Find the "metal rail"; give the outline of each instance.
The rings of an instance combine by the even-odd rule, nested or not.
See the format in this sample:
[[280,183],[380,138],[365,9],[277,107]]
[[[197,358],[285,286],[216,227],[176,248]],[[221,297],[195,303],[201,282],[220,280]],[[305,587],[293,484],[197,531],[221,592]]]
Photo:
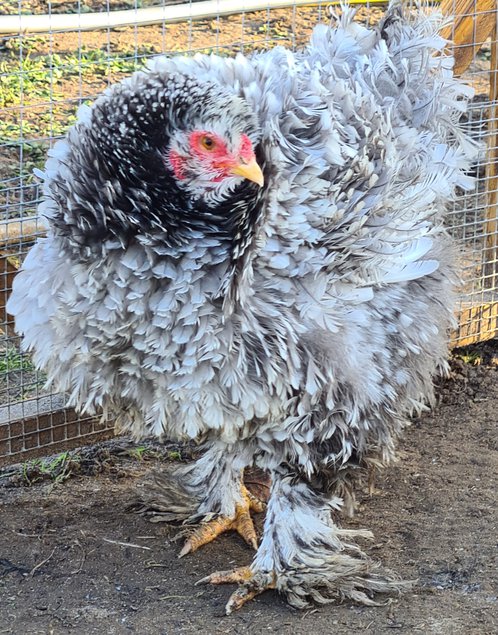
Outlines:
[[[171,23],[203,19],[261,10],[267,10],[301,6],[340,5],[341,1],[323,2],[303,0],[210,0],[193,4],[189,3],[178,5],[96,13],[72,14],[18,15],[0,17],[0,34],[13,35],[27,32],[32,33],[43,33],[61,31],[74,31],[108,29],[129,26],[141,26],[159,23]],[[369,4],[383,5],[387,4],[387,0],[369,0]],[[365,0],[348,0],[351,5],[366,4]]]

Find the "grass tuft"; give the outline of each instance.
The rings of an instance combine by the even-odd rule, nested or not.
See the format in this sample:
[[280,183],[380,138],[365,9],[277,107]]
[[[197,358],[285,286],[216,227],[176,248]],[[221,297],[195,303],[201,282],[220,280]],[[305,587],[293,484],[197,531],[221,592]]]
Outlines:
[[62,483],[72,475],[75,467],[79,462],[79,457],[75,454],[71,454],[68,452],[64,452],[53,457],[46,459],[34,459],[22,464],[22,478],[25,484],[30,486],[37,482],[45,480],[49,480],[56,484]]
[[13,348],[10,348],[0,356],[0,374],[6,374],[13,371],[29,372],[33,372],[35,368],[30,358],[25,354],[20,353],[19,351]]

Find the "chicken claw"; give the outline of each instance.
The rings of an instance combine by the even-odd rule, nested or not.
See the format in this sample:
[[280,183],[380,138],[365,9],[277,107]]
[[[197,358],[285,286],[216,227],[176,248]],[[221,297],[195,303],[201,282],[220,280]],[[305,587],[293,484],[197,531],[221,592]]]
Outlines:
[[235,530],[243,537],[246,542],[256,550],[257,548],[257,536],[250,513],[251,511],[259,513],[265,511],[265,504],[249,492],[245,486],[241,485],[242,502],[236,504],[234,517],[225,516],[221,515],[209,521],[202,524],[197,528],[186,542],[179,555],[180,558],[210,542],[223,533],[231,530]]
[[226,614],[230,615],[233,611],[238,610],[246,603],[265,591],[276,588],[276,575],[272,572],[253,572],[249,566],[245,566],[226,571],[218,571],[198,581],[195,585],[208,584],[230,584],[236,583],[240,585],[231,595],[226,605],[225,610]]
[[239,584],[247,582],[254,576],[250,566],[242,566],[229,570],[221,571],[217,571],[203,578],[195,583],[196,586],[206,584],[213,584],[217,585],[222,584]]

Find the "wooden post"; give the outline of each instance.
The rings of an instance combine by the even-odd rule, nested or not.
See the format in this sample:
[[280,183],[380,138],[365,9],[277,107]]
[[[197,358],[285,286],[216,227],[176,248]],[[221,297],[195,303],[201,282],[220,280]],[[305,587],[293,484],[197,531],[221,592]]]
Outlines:
[[485,177],[486,195],[486,206],[483,222],[484,235],[480,279],[483,291],[488,291],[481,302],[462,308],[459,315],[460,328],[453,340],[459,346],[488,339],[498,334],[498,146],[498,45],[496,41],[498,34],[498,9],[496,0],[441,0],[441,10],[444,16],[453,17],[453,22],[442,30],[442,36],[454,42],[453,53],[455,60],[454,72],[458,76],[466,71],[484,42],[491,36],[491,61],[490,72],[489,111],[487,137],[488,145]]
[[491,46],[490,90],[489,97],[488,148],[485,178],[487,197],[487,204],[485,218],[485,245],[483,266],[484,288],[495,290],[498,297],[498,160],[498,30],[498,26],[495,25]]
[[17,268],[6,255],[2,254],[0,256],[0,329],[10,337],[15,337],[13,319],[6,311],[6,304],[11,291],[14,278],[17,272]]
[[453,55],[455,59],[455,65],[454,69],[455,75],[461,75],[468,67],[483,44],[496,26],[496,19],[497,9],[496,0],[442,0],[440,7],[442,14],[449,17],[453,17],[453,22],[441,31],[441,35],[454,43]]
[[0,251],[2,253],[11,249],[17,249],[19,252],[19,247],[35,241],[37,237],[42,236],[46,230],[45,226],[41,219],[36,220],[19,218],[13,218],[6,222],[0,223]]
[[41,221],[18,218],[4,223],[0,223],[0,330],[10,337],[14,337],[13,318],[6,313],[6,304],[12,288],[13,280],[17,272],[17,268],[21,249],[25,250],[29,244],[33,242],[46,231]]
[[[454,40],[453,54],[455,59],[455,75],[462,74],[469,66],[482,44],[491,34],[491,53],[488,134],[488,148],[485,179],[487,196],[484,224],[485,242],[483,251],[482,272],[482,288],[497,290],[498,284],[498,123],[498,46],[497,42],[498,32],[498,11],[496,0],[441,0],[441,10],[444,15],[454,16],[453,23],[444,28],[442,32],[443,37]],[[488,337],[493,336],[489,332]]]

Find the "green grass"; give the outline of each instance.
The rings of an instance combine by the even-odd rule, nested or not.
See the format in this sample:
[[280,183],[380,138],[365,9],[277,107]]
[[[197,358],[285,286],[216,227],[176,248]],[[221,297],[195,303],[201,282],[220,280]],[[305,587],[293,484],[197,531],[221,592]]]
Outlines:
[[0,374],[7,374],[14,371],[34,372],[35,368],[32,363],[29,357],[20,353],[16,349],[9,349],[0,356]]
[[[46,161],[49,145],[49,141],[31,141],[15,143],[8,138],[8,134],[15,134],[15,128],[7,126],[5,123],[0,121],[0,143],[3,143],[4,150],[10,151],[10,161],[16,168],[15,176],[23,179],[24,185],[28,185],[36,180],[32,170],[36,168],[42,169]],[[20,166],[21,160],[22,156],[22,163]]]
[[156,458],[158,455],[148,448],[144,446],[136,446],[138,447],[127,449],[126,453],[129,457],[133,458],[139,461],[143,461],[152,458]]
[[454,357],[461,360],[466,364],[476,366],[482,364],[483,360],[483,355],[477,348],[463,348],[458,351],[454,352]]
[[[160,459],[163,455],[158,451],[154,449],[144,446],[138,446],[131,448],[127,448],[124,454],[128,456],[133,459],[140,461],[144,461],[154,459]],[[173,461],[181,461],[182,457],[180,452],[171,450],[167,452],[166,459]]]
[[7,107],[20,104],[28,95],[30,100],[47,100],[60,98],[61,94],[57,89],[57,82],[62,76],[62,72],[59,66],[48,63],[48,59],[56,56],[42,56],[34,59],[29,55],[20,60],[13,62],[6,60],[0,61],[0,107]]
[[65,68],[74,75],[88,75],[86,74],[105,76],[110,73],[117,73],[130,74],[142,66],[140,58],[135,58],[133,54],[113,54],[100,49],[92,50],[88,50],[83,47],[79,56],[73,55],[59,56],[60,62],[65,64]]
[[56,53],[46,53],[47,39],[36,37],[14,38],[8,41],[9,46],[0,51],[0,109],[4,109],[4,114],[0,119],[0,177],[2,181],[12,178],[22,178],[24,187],[36,180],[33,174],[33,168],[43,168],[51,139],[63,136],[76,119],[76,110],[80,103],[91,103],[90,99],[82,91],[93,91],[97,94],[105,88],[109,80],[113,82],[132,73],[143,65],[143,58],[155,52],[150,46],[144,46],[137,50],[129,50],[111,53],[106,48],[93,50],[84,47],[78,52]]
[[[144,445],[133,447],[123,447],[119,445],[119,441],[110,441],[109,445],[95,446],[95,448],[81,448],[60,453],[50,457],[32,459],[11,467],[0,469],[0,487],[10,483],[16,486],[32,486],[38,483],[48,481],[55,485],[62,483],[75,476],[93,474],[104,472],[124,474],[128,468],[133,473],[133,461],[141,462],[148,461],[180,461],[184,458],[179,451],[159,447],[155,448]],[[121,462],[121,458],[125,458],[125,462]]]
[[64,98],[59,81],[75,77],[104,77],[110,74],[130,74],[141,66],[140,58],[119,54],[111,54],[101,49],[93,50],[82,48],[79,55],[73,54],[51,54],[39,55],[35,53],[28,47],[23,47],[23,57],[12,55],[0,61],[0,107],[7,107],[19,105],[24,102],[56,101]]
[[46,161],[47,156],[48,142],[43,142],[33,141],[31,142],[27,142],[22,145],[22,169],[20,173],[20,176],[23,180],[25,186],[35,182],[35,177],[33,172],[34,168],[42,169]]
[[[98,93],[105,87],[107,78],[116,81],[121,77],[132,73],[143,65],[141,56],[135,57],[135,52],[114,54],[102,49],[92,50],[82,48],[79,54],[40,54],[35,51],[40,42],[35,38],[29,38],[23,42],[22,57],[15,47],[11,47],[0,59],[0,108],[6,108],[6,114],[0,121],[0,145],[12,142],[23,148],[27,140],[50,138],[63,135],[74,122],[76,109],[80,102],[74,80],[88,84],[88,79],[103,85],[96,89]],[[22,107],[24,112],[23,117],[18,116]],[[149,55],[150,51],[146,50],[142,55]],[[68,101],[68,95],[72,97],[72,101]],[[72,81],[70,86],[64,83]]]
[[30,486],[37,482],[45,480],[50,480],[55,484],[61,483],[68,479],[71,475],[73,470],[79,461],[79,457],[68,452],[64,452],[48,459],[34,459],[22,464],[22,478],[25,483]]

